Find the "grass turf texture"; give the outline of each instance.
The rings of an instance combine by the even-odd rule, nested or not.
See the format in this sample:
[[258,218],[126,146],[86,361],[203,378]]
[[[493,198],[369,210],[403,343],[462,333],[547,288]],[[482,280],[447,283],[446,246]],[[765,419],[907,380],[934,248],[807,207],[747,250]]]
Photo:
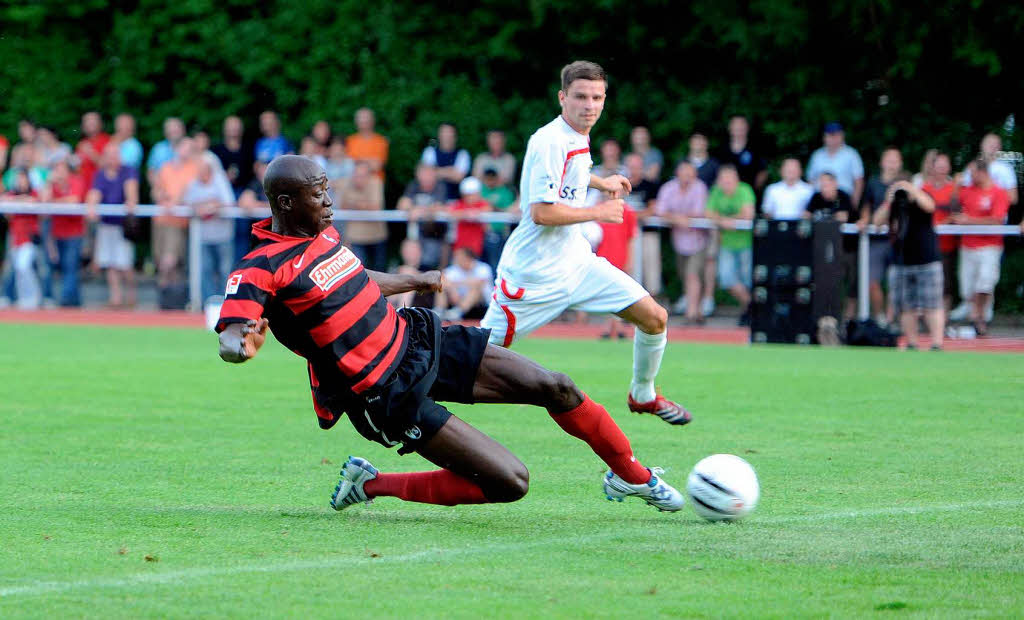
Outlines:
[[448,508],[409,504],[386,498],[336,514],[327,503],[346,454],[364,455],[385,472],[428,468],[416,455],[403,457],[361,439],[344,419],[329,433],[316,429],[303,363],[273,341],[254,362],[232,367],[217,360],[215,336],[197,331],[0,325],[2,511],[0,530],[0,617],[37,616],[584,617],[867,616],[1010,616],[1024,613],[1024,536],[1021,438],[1023,434],[1021,356],[832,349],[669,345],[660,381],[670,396],[682,399],[697,415],[690,427],[678,428],[624,411],[632,343],[526,340],[518,350],[574,377],[595,399],[608,405],[645,463],[667,467],[666,478],[681,487],[692,464],[712,452],[732,452],[750,460],[762,480],[762,503],[748,520],[735,524],[705,524],[691,512],[661,514],[638,501],[607,503],[600,490],[601,464],[585,445],[561,433],[542,410],[518,406],[453,406],[454,411],[504,443],[531,468],[532,491],[518,504]]

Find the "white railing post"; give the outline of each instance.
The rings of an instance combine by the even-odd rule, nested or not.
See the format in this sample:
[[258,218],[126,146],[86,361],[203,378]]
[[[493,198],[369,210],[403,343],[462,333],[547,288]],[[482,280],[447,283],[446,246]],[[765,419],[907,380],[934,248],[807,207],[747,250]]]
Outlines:
[[869,236],[867,230],[859,232],[858,238],[857,261],[857,318],[862,321],[870,318],[869,282],[870,254]]
[[199,312],[203,311],[202,288],[202,265],[203,261],[201,236],[201,219],[197,216],[191,216],[189,222],[188,255],[187,259],[189,294],[189,310],[193,312]]

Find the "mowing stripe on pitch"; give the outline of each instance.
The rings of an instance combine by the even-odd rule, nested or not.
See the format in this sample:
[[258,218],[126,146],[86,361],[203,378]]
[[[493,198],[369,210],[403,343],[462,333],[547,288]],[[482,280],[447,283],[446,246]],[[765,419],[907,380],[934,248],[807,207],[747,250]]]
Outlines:
[[[618,532],[568,539],[562,537],[517,543],[504,543],[459,549],[430,549],[401,555],[377,557],[350,557],[277,563],[213,567],[202,567],[155,573],[141,573],[119,578],[101,578],[70,581],[35,581],[23,584],[0,587],[0,598],[54,594],[77,590],[116,588],[130,588],[148,585],[175,585],[212,577],[246,574],[265,574],[328,569],[375,563],[404,563],[497,552],[521,550],[536,547],[545,547],[567,542],[592,543],[597,541],[622,537],[622,532]],[[838,512],[758,518],[751,519],[750,526],[798,522],[809,522],[960,511],[984,508],[1006,508],[1024,505],[1024,499],[921,506],[912,506],[873,510],[869,509]]]

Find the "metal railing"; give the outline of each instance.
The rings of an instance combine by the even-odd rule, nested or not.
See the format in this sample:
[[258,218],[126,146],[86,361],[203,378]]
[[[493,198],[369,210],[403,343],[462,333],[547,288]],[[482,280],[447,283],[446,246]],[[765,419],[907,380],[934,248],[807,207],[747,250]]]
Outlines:
[[[189,218],[189,244],[188,257],[189,297],[192,308],[198,311],[202,308],[201,289],[202,263],[201,231],[203,219],[195,215],[194,210],[187,206],[166,207],[149,204],[139,204],[130,211],[137,216],[146,217],[169,215]],[[471,221],[486,223],[519,223],[519,217],[500,212],[481,213],[470,217],[461,217],[440,213],[427,218],[412,219],[409,212],[394,210],[371,211],[334,209],[334,220],[340,222],[360,221],[412,223],[430,221],[452,222]],[[856,224],[847,223],[840,227],[842,234],[859,234],[858,253],[858,318],[865,319],[869,317],[869,237],[873,235],[886,235],[887,227],[868,226],[862,232]],[[88,215],[89,209],[85,204],[26,202],[0,202],[0,214],[77,215]],[[940,225],[935,227],[937,235],[986,235],[1021,236],[1021,227],[1006,225]],[[217,217],[237,218],[270,217],[270,210],[266,208],[248,210],[237,207],[223,207]],[[638,281],[643,282],[642,234],[634,237],[634,267],[632,275]],[[124,205],[101,204],[94,208],[96,215],[122,216],[129,212]],[[644,218],[641,225],[670,229],[672,225],[666,220],[656,216]],[[716,223],[707,218],[690,218],[690,228],[716,229]],[[752,230],[753,222],[748,220],[734,220],[736,230]]]

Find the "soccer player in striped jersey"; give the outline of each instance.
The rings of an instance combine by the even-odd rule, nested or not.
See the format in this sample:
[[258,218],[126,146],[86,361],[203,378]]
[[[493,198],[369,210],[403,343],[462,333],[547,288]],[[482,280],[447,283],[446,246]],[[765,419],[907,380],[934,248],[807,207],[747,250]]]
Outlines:
[[[497,269],[495,291],[481,326],[491,329],[491,342],[508,348],[516,337],[523,336],[556,318],[569,308],[594,313],[613,313],[636,326],[634,341],[633,376],[626,404],[632,412],[655,414],[670,424],[682,425],[692,421],[687,409],[657,393],[654,383],[666,345],[667,313],[639,283],[601,257],[597,257],[582,232],[581,224],[588,222],[622,223],[624,210],[622,197],[633,191],[629,180],[618,174],[603,178],[592,174],[589,133],[601,115],[606,98],[607,82],[604,70],[593,62],[576,61],[563,68],[558,96],[563,113],[533,134],[528,143],[520,184],[522,220],[505,245]],[[611,198],[594,206],[584,206],[589,187],[604,191]]]
[[381,473],[363,458],[349,457],[330,503],[337,510],[386,495],[410,501],[444,505],[516,501],[528,491],[528,472],[523,463],[499,443],[447,411],[438,401],[469,403],[521,403],[544,407],[563,431],[586,442],[610,468],[602,481],[607,499],[637,496],[662,511],[677,511],[684,505],[680,493],[635,459],[628,440],[602,406],[589,399],[566,375],[548,371],[525,357],[488,343],[489,330],[455,325],[444,327],[435,313],[421,308],[394,309],[384,297],[413,290],[442,290],[441,274],[395,275],[365,270],[332,225],[332,204],[324,171],[310,159],[286,154],[270,162],[263,183],[274,216],[252,226],[256,245],[230,275],[218,325],[220,357],[235,364],[253,358],[264,342],[268,328],[284,346],[306,359],[314,409],[321,428],[329,429],[345,414],[361,436],[389,447],[401,444],[400,454],[416,452],[441,469],[408,473]]

